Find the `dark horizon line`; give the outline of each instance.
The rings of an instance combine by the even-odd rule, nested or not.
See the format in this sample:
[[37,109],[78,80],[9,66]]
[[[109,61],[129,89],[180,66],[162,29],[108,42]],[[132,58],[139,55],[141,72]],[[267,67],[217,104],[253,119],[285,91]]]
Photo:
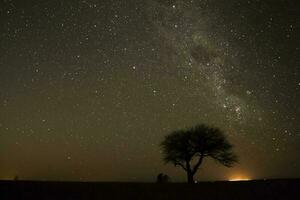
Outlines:
[[[67,180],[63,181],[57,180],[36,180],[22,179],[18,180],[10,179],[0,179],[0,182],[26,182],[39,183],[37,182],[46,183],[91,183],[121,183],[119,184],[127,183],[131,183],[135,184],[146,183],[144,184],[150,183],[148,184],[156,183],[156,181],[151,182],[149,181],[104,181],[77,181]],[[300,177],[296,178],[275,178],[263,179],[259,179],[239,180],[225,180],[205,181],[196,181],[196,183],[206,183],[225,182],[248,182],[267,181],[300,181]],[[171,181],[167,183],[187,183],[184,181],[174,181],[176,182]]]

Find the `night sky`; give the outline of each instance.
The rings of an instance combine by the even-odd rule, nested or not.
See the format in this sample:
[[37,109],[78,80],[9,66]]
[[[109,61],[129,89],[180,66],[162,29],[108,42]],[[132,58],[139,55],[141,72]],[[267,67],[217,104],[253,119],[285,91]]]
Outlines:
[[232,168],[226,168],[210,160],[205,160],[195,179],[200,180],[220,180],[240,176],[252,179],[271,178],[300,178],[300,54],[300,35],[299,2],[295,0],[169,0],[100,0],[0,0],[0,179],[11,179],[18,175],[20,179],[92,181],[155,181],[157,174],[161,172],[168,174],[175,181],[185,181],[185,172],[171,165],[164,165],[159,144],[167,133],[203,122],[221,128],[232,142],[239,157],[239,163]]

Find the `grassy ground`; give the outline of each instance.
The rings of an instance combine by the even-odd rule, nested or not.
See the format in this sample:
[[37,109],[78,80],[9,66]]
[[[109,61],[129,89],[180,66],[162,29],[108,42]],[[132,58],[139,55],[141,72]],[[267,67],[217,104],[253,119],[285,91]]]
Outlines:
[[46,200],[61,199],[68,200],[81,199],[79,200],[102,199],[108,200],[115,199],[150,200],[172,199],[192,200],[197,199],[211,200],[209,199],[220,200],[237,200],[280,199],[284,200],[295,199],[300,199],[300,179],[291,179],[289,180],[243,181],[239,182],[204,182],[193,185],[182,183],[170,183],[166,184],[150,183],[119,183],[65,182],[50,182],[28,181],[0,181],[0,199],[6,200],[19,199],[32,199]]

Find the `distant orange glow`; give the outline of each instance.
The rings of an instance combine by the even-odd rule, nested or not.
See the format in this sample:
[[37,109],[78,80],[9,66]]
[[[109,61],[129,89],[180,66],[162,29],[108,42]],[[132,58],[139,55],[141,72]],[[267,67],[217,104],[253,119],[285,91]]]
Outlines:
[[231,177],[230,176],[229,181],[247,181],[251,180],[251,178],[247,176],[243,175],[236,175]]

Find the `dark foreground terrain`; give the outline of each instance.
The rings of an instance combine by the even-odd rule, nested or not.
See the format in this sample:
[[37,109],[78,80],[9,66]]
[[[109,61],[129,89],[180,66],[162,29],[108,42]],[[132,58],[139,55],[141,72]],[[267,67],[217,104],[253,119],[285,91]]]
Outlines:
[[54,200],[59,199],[70,200],[81,199],[79,200],[102,199],[108,200],[113,199],[152,200],[169,199],[176,200],[201,199],[208,200],[212,199],[225,200],[237,200],[280,199],[284,200],[295,199],[300,199],[300,179],[293,179],[289,180],[270,180],[252,181],[230,182],[225,181],[221,182],[204,182],[193,185],[182,183],[170,183],[166,184],[152,183],[121,183],[65,182],[50,182],[28,181],[0,181],[0,200],[25,199]]

